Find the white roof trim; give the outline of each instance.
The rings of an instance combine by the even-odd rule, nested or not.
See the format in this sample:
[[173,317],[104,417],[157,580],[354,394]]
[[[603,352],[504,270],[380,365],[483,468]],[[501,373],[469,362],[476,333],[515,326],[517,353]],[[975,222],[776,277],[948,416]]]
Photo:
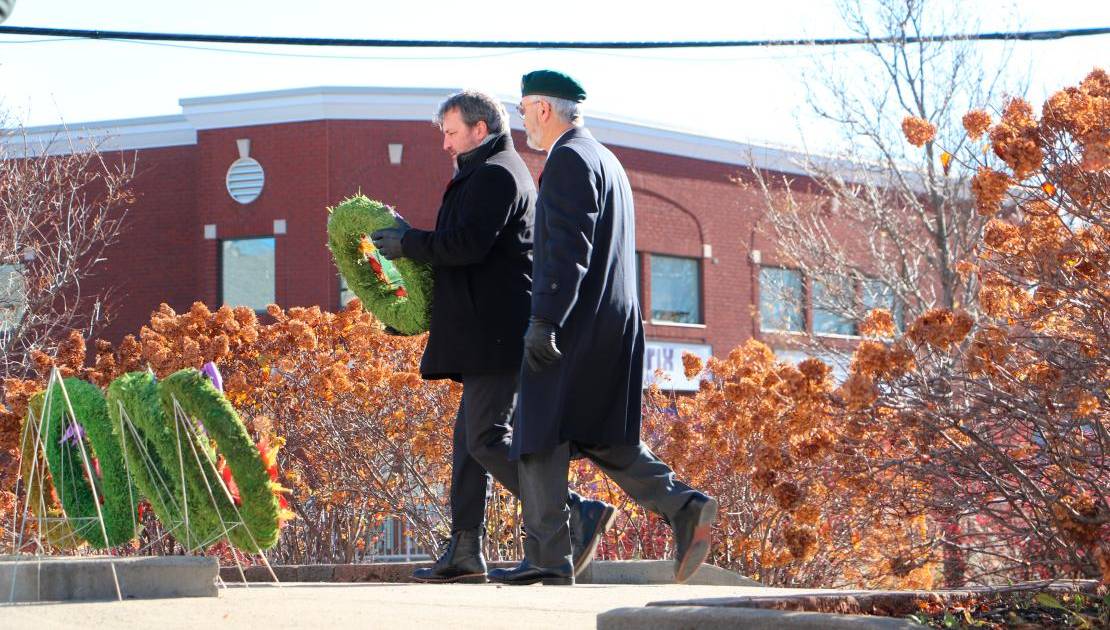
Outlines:
[[448,89],[327,87],[314,87],[278,91],[184,99],[180,101],[184,115],[198,130],[321,120],[380,120],[425,121],[430,124],[440,102],[455,90]]
[[[25,133],[31,147],[48,147],[51,154],[67,152],[66,130],[85,146],[97,139],[102,142],[101,150],[141,149],[194,144],[200,130],[323,120],[386,120],[431,122],[439,103],[456,89],[321,86],[295,89],[181,99],[182,115],[26,128]],[[788,149],[721,139],[641,121],[636,122],[587,110],[586,124],[601,143],[738,166],[752,166],[786,173],[803,174],[804,153]],[[18,153],[24,142],[12,135],[0,141],[10,154]],[[507,101],[512,129],[522,130],[522,121],[514,110],[515,101]]]
[[175,115],[81,123],[30,127],[22,129],[0,130],[0,149],[9,157],[24,157],[31,154],[59,155],[87,149],[94,146],[100,151],[131,150],[193,145],[197,142],[197,131],[182,115]]

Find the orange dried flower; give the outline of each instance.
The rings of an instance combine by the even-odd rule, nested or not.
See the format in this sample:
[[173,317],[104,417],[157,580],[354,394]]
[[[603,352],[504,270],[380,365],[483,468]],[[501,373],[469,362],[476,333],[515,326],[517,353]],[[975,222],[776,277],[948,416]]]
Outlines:
[[989,128],[992,121],[990,116],[985,110],[977,109],[968,112],[963,116],[962,121],[964,127],[969,137],[974,140],[979,138]]
[[687,379],[692,379],[702,371],[703,367],[703,363],[700,357],[689,352],[684,352],[681,357],[684,368],[684,374]]
[[772,488],[771,493],[775,501],[779,508],[787,512],[792,512],[802,505],[803,493],[794,482],[785,481],[777,484]]
[[913,145],[919,147],[923,146],[934,139],[936,134],[936,126],[922,118],[914,116],[906,116],[903,120],[901,126],[903,132],[907,140]]
[[1031,106],[1021,98],[1013,98],[1005,107],[1002,119],[990,132],[990,138],[995,154],[1005,162],[1012,170],[1016,179],[1024,180],[1039,168],[1043,159],[1042,143]]
[[784,533],[784,540],[788,548],[790,555],[795,559],[801,561],[809,560],[815,555],[817,548],[817,538],[811,527],[803,527],[791,526]]
[[991,216],[997,213],[1004,197],[1010,186],[1010,178],[1005,174],[986,167],[981,167],[971,181],[971,188],[976,200],[976,206],[980,215]]
[[954,311],[946,309],[936,308],[930,310],[913,322],[907,332],[907,336],[918,346],[926,344],[942,350],[947,350],[951,345],[959,343],[967,336],[973,324],[972,318],[965,311]]
[[983,241],[989,247],[997,251],[1009,254],[1017,253],[1022,246],[1018,227],[1008,222],[993,217],[984,228]]
[[840,388],[841,396],[850,409],[862,409],[868,407],[876,401],[878,396],[878,391],[871,376],[856,372],[849,375]]
[[861,322],[859,328],[861,335],[866,336],[888,338],[893,336],[895,332],[895,321],[893,316],[888,309],[871,309]]

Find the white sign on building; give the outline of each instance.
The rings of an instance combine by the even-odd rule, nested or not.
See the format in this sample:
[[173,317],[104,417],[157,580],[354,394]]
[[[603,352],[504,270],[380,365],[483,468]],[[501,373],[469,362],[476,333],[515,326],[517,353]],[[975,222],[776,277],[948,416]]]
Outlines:
[[[643,383],[645,388],[657,382],[661,389],[679,391],[697,391],[701,379],[700,375],[691,380],[685,377],[682,355],[687,352],[697,356],[705,363],[712,355],[711,345],[647,340],[645,345]],[[657,377],[656,370],[661,370],[662,374]]]

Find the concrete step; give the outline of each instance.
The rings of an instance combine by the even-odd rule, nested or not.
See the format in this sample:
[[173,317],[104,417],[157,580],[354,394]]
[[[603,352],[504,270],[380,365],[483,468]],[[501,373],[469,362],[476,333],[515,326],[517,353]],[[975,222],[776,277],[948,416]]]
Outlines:
[[[317,565],[273,565],[274,572],[280,582],[374,582],[397,583],[414,582],[411,577],[414,569],[431,566],[431,562],[392,562],[384,563]],[[626,561],[594,561],[577,579],[578,584],[618,584],[633,585],[674,583],[674,562],[667,560],[630,560]],[[736,573],[711,565],[703,565],[686,584],[692,585],[757,586],[761,584]],[[244,573],[248,582],[272,582],[273,578],[265,566],[244,567]],[[224,582],[234,583],[243,581],[238,568],[225,566],[219,571]],[[489,568],[507,568],[515,566],[516,562],[491,562]]]
[[905,619],[868,616],[742,608],[682,606],[651,606],[640,608],[635,607],[619,608],[602,613],[597,616],[596,630],[639,630],[645,628],[656,630],[732,630],[736,628],[759,630],[835,630],[839,629],[908,630],[922,627]]
[[120,593],[124,599],[140,599],[186,597],[217,597],[217,588],[215,582],[219,569],[217,558],[192,556],[138,557],[117,558],[111,557],[22,557],[0,556],[0,603],[87,600],[114,600],[118,598],[112,571],[113,565],[118,578]]

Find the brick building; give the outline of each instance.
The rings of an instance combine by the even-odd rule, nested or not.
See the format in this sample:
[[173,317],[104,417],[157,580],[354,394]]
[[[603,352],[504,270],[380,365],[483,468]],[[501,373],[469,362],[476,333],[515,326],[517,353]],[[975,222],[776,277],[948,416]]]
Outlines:
[[[116,290],[115,318],[104,336],[115,341],[138,330],[162,301],[180,311],[199,300],[211,305],[246,304],[262,310],[271,301],[284,306],[317,305],[334,310],[344,301],[344,288],[325,246],[326,208],[359,191],[395,206],[415,227],[430,228],[452,166],[430,117],[450,89],[320,87],[181,100],[180,115],[69,125],[69,132],[85,139],[104,139],[101,150],[137,159],[136,202],[128,218],[128,227],[98,281]],[[645,374],[660,368],[671,375],[674,389],[693,389],[681,374],[681,351],[721,355],[750,337],[762,338],[781,351],[789,336],[810,331],[850,335],[851,329],[806,307],[806,296],[817,289],[797,272],[774,265],[773,247],[760,241],[755,228],[763,204],[753,191],[742,191],[732,180],[752,167],[796,175],[799,156],[782,150],[727,141],[599,115],[586,110],[586,126],[619,157],[627,170],[635,196],[639,269],[648,344]],[[31,146],[63,152],[59,126],[28,129]],[[511,113],[516,145],[537,177],[544,156],[526,148],[518,115]],[[18,268],[7,264],[0,272],[16,273]],[[780,291],[766,291],[769,281]]]

